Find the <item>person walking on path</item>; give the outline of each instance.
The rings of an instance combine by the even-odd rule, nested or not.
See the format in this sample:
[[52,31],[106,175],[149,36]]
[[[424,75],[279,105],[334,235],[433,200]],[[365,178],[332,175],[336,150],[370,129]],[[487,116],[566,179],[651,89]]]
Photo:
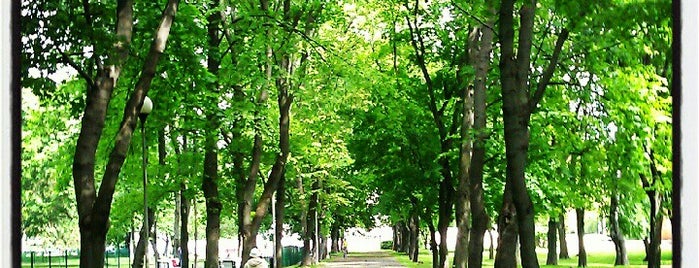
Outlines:
[[251,249],[250,256],[251,258],[245,263],[244,268],[268,268],[268,263],[259,255],[261,255],[259,249],[255,247]]
[[342,249],[343,253],[343,258],[346,258],[348,253],[347,244],[347,240],[345,239],[343,239]]

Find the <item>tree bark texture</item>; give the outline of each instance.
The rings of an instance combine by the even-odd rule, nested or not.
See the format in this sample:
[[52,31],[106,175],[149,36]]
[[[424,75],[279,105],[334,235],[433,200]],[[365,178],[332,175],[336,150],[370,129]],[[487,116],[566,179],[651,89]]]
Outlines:
[[[427,224],[428,222],[428,227],[430,234],[430,249],[432,253],[432,267],[434,268],[438,268],[439,266],[439,252],[438,245],[436,241],[436,230],[434,224],[432,223],[432,219],[428,219]],[[428,214],[428,216],[431,212],[431,210]]]
[[158,221],[157,216],[157,214],[154,214],[154,217],[149,217],[149,221],[151,218],[153,223],[152,226],[152,232],[149,232],[150,239],[149,240],[151,244],[151,248],[153,249],[154,263],[157,263],[159,259],[158,258],[160,255],[157,245],[157,231],[158,233],[157,225]]
[[489,252],[489,258],[490,260],[494,259],[494,244],[492,232],[492,229],[488,229],[489,239],[490,237]]
[[[136,247],[134,253],[134,258],[132,264],[132,268],[142,268],[144,265],[144,259],[146,251],[146,247],[148,239],[144,239],[146,236],[145,231],[145,227],[143,224],[139,233],[139,239]],[[155,216],[154,209],[148,209],[148,217],[152,219]],[[154,221],[149,221],[148,229],[152,229]]]
[[555,218],[552,216],[549,217],[547,237],[548,251],[546,265],[558,265],[557,244],[557,239],[558,225]]
[[570,257],[568,251],[567,243],[566,238],[565,215],[565,213],[561,213],[559,216],[558,227],[559,227],[558,232],[559,236],[560,248],[559,258],[562,259],[569,259]]
[[180,196],[181,200],[180,202],[181,206],[181,215],[180,244],[181,242],[179,255],[180,257],[180,267],[189,267],[189,253],[188,244],[189,240],[188,223],[189,225],[190,200],[185,193],[186,187],[183,182],[181,185],[181,192]]
[[410,254],[409,249],[410,251],[410,228],[409,230],[408,225],[405,221],[401,221],[400,224],[401,230],[400,234],[401,236],[401,240],[400,251],[405,253],[409,255]]
[[319,241],[320,249],[319,260],[323,260],[327,258],[328,254],[327,249],[328,242],[328,238],[324,236],[319,236]]
[[498,219],[498,243],[494,265],[495,268],[502,268],[517,267],[517,261],[515,256],[517,244],[518,228],[516,221],[516,216],[517,212],[512,201],[511,190],[507,183],[505,187],[503,199],[503,206]]
[[[187,151],[187,135],[182,136],[182,150],[177,143],[174,147],[175,153],[178,157],[177,158],[178,170],[176,175],[181,177],[180,188],[177,195],[178,199],[176,203],[179,213],[179,222],[174,223],[180,228],[174,232],[174,236],[178,238],[174,246],[174,255],[179,258],[181,267],[189,267],[189,252],[188,247],[189,237],[188,226],[190,203],[187,193],[186,180],[181,168],[183,166],[182,162],[182,151]],[[178,140],[174,138],[170,140]]]
[[577,229],[578,243],[579,252],[578,253],[578,267],[587,267],[587,258],[584,241],[584,216],[585,210],[582,208],[576,208]]
[[[471,221],[470,216],[471,212],[470,197],[470,184],[469,177],[471,166],[471,161],[473,140],[471,133],[473,126],[473,87],[466,85],[463,70],[466,62],[460,63],[457,79],[459,86],[461,87],[462,115],[460,136],[459,175],[456,193],[455,207],[456,211],[456,223],[457,227],[456,242],[454,253],[453,267],[460,268],[464,268],[468,267],[469,238]],[[480,29],[476,26],[469,35],[468,40],[469,45],[468,50],[472,58],[468,60],[474,65],[475,59],[472,55],[477,54],[478,47],[477,43],[480,33]]]
[[202,183],[202,189],[204,194],[206,207],[206,255],[205,268],[218,268],[218,263],[219,249],[218,247],[220,235],[220,216],[222,204],[219,198],[218,183],[218,163],[216,147],[216,139],[214,138],[215,132],[213,133],[208,133],[206,140],[206,146],[204,160],[204,177]]
[[650,210],[650,237],[647,250],[647,259],[649,268],[660,268],[661,251],[660,246],[661,241],[662,219],[662,214],[659,213],[660,203],[661,198],[656,191],[652,190],[646,192],[649,197],[651,205]]
[[181,200],[181,191],[176,191],[174,196],[175,202],[174,214],[173,229],[173,234],[171,238],[172,240],[172,251],[169,253],[175,256],[179,256],[179,250],[181,247],[180,241],[181,225],[181,207],[182,209]]
[[[470,229],[470,216],[471,212],[470,202],[469,175],[471,162],[472,146],[472,139],[469,135],[473,125],[473,97],[471,87],[462,84],[463,89],[461,94],[462,102],[462,117],[460,139],[459,170],[459,175],[455,199],[456,219],[457,230],[453,264],[452,266],[458,268],[466,268],[468,263],[468,249]],[[476,27],[469,36],[469,43],[474,47],[475,40],[479,34],[479,30]],[[460,74],[457,80],[463,80]]]
[[285,183],[285,177],[283,172],[282,174],[282,178],[279,183],[279,187],[276,194],[275,215],[276,215],[275,220],[275,244],[274,263],[274,267],[282,267],[282,260],[283,248],[282,241],[284,230],[284,217],[286,196]]
[[[315,263],[315,259],[317,254],[317,250],[318,246],[316,236],[317,236],[316,229],[318,210],[318,195],[320,187],[319,179],[316,178],[312,186],[313,192],[311,196],[308,208],[307,219],[307,223],[308,227],[305,234],[304,239],[304,251],[302,263],[302,266],[309,266]],[[308,239],[308,247],[306,247],[307,241]]]
[[410,244],[410,248],[409,253],[410,259],[414,262],[418,262],[419,246],[418,247],[419,225],[419,220],[417,210],[414,210],[410,218],[409,222]]
[[614,243],[615,249],[615,265],[629,265],[629,262],[626,250],[625,243],[625,239],[619,223],[619,219],[618,202],[619,202],[617,193],[613,193],[611,197],[610,206],[610,215],[609,219],[610,223],[610,237]]
[[[486,83],[490,62],[494,32],[491,30],[494,25],[495,16],[493,14],[485,27],[481,27],[481,35],[478,47],[472,61],[475,68],[475,73],[473,97],[474,116],[473,127],[474,134],[476,133],[473,145],[469,176],[471,216],[471,226],[468,251],[468,267],[473,268],[479,268],[482,266],[483,250],[483,238],[489,224],[490,220],[485,210],[485,206],[483,198],[483,169],[485,161],[485,144],[487,139],[486,130],[486,104],[487,90]],[[490,11],[494,13],[494,8]]]
[[104,263],[104,253],[108,222],[113,196],[122,166],[126,158],[143,100],[149,89],[159,59],[165,48],[171,26],[178,7],[179,0],[170,0],[161,16],[161,20],[150,48],[134,90],[131,94],[124,110],[122,120],[111,151],[98,192],[95,186],[95,165],[96,151],[104,129],[107,109],[122,68],[128,58],[133,26],[133,0],[122,0],[117,2],[116,37],[119,41],[114,44],[114,53],[109,58],[95,78],[88,82],[86,103],[73,161],[73,175],[81,240],[81,252],[80,263],[81,267],[102,267]]
[[[514,38],[513,19],[514,0],[502,0],[500,14],[500,34],[502,51],[500,65],[503,102],[504,127],[507,165],[506,172],[507,179],[506,184],[511,187],[512,205],[504,200],[503,207],[513,205],[516,211],[516,222],[521,243],[522,264],[526,268],[539,268],[535,251],[534,222],[533,204],[527,191],[524,176],[527,160],[527,155],[529,143],[529,122],[528,91],[520,85],[528,82],[529,67],[531,44],[531,31],[533,16],[533,7],[525,3],[520,11],[521,19],[518,53],[516,59],[513,47]],[[507,260],[508,266],[497,266],[500,267],[515,267],[514,255],[508,256],[512,252],[508,250],[507,254],[500,254],[500,248],[497,255],[512,260]],[[504,208],[503,213],[513,208]]]
[[336,221],[331,227],[331,253],[335,253],[340,251],[340,228]]
[[662,206],[662,198],[657,187],[659,187],[657,182],[661,180],[662,175],[657,168],[655,160],[655,155],[652,149],[649,150],[644,147],[645,152],[650,158],[651,179],[650,182],[644,173],[639,174],[646,193],[650,202],[650,235],[649,233],[650,240],[647,247],[647,259],[649,268],[659,268],[661,261],[661,250],[660,246],[663,216],[660,210]]
[[[534,220],[534,207],[526,187],[525,174],[529,143],[529,123],[531,114],[536,108],[552,76],[558,61],[562,46],[568,36],[567,30],[563,29],[558,36],[551,59],[536,87],[530,84],[531,53],[535,10],[535,1],[523,3],[519,11],[520,17],[517,51],[516,56],[514,49],[514,0],[503,0],[500,7],[499,20],[499,34],[501,46],[501,56],[499,65],[503,102],[504,131],[507,163],[506,172],[507,180],[506,184],[511,186],[512,203],[517,211],[516,220],[518,228],[522,266],[526,268],[539,268],[536,252],[536,244]],[[532,94],[529,89],[533,87],[536,91]],[[504,207],[509,206],[508,202],[503,202]]]
[[396,224],[394,224],[392,228],[393,230],[393,241],[392,250],[394,251],[398,251],[399,247],[400,240],[399,229],[397,222]]
[[[222,208],[218,188],[218,154],[217,145],[218,141],[219,125],[217,115],[218,106],[212,106],[206,113],[205,148],[203,170],[202,190],[204,195],[206,207],[206,226],[205,230],[206,240],[206,247],[205,268],[218,268],[219,260],[220,216]],[[220,13],[216,12],[211,12],[207,18],[208,46],[207,70],[215,76],[218,76],[221,61],[219,44],[221,40],[221,20]],[[207,85],[210,92],[215,93],[219,92],[219,82],[212,82]],[[213,9],[219,6],[219,1],[215,0],[210,0],[209,5]],[[214,97],[209,100],[215,103],[218,102],[218,98]]]

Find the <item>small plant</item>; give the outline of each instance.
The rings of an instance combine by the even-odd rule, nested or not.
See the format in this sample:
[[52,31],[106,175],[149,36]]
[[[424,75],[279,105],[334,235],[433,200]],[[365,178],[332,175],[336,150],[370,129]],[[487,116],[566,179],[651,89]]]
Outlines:
[[393,245],[393,241],[382,241],[380,245],[380,248],[383,249],[392,249]]

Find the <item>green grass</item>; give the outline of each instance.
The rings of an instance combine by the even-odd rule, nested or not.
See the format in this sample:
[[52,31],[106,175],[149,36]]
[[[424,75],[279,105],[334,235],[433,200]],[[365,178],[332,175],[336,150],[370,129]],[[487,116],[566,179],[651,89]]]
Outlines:
[[[79,267],[79,257],[75,256],[69,256],[68,258],[67,267],[64,257],[51,257],[51,267],[49,264],[48,257],[44,257],[36,256],[35,258],[33,267],[40,268],[45,268],[49,267],[53,268],[72,267]],[[109,257],[107,262],[105,262],[105,268],[130,268],[129,257],[121,257],[118,261],[116,257]],[[24,268],[31,268],[32,266],[30,258],[24,258],[23,256],[21,267]],[[200,258],[199,261],[200,266],[198,267],[203,267],[204,260]],[[195,260],[190,260],[190,265]],[[150,266],[154,266],[151,261]]]
[[[402,265],[411,268],[432,268],[432,258],[431,253],[427,250],[421,250],[418,258],[419,262],[417,263],[412,262],[406,254],[402,253],[393,252],[393,254]],[[615,255],[613,251],[608,253],[592,253],[588,254],[588,267],[592,268],[601,267],[615,267],[613,266]],[[558,264],[560,265],[543,265],[546,260],[546,253],[538,253],[538,260],[542,267],[546,268],[563,267],[577,267],[577,256],[570,256],[573,258],[563,260],[559,259]],[[642,261],[646,253],[643,252],[629,252],[628,254],[630,265],[628,266],[617,266],[620,267],[647,267],[647,264]],[[671,252],[665,251],[662,254],[661,263],[663,267],[671,267],[672,261],[672,256]],[[486,252],[483,259],[483,267],[493,267],[493,260],[489,260]],[[451,261],[453,258],[453,252],[448,255],[449,265],[451,267]]]
[[[79,267],[79,258],[76,256],[69,256],[67,262],[67,266],[66,265],[66,261],[64,257],[51,257],[51,265],[49,265],[48,257],[35,256],[34,263],[33,267],[38,267],[42,268],[47,267],[58,268],[65,267]],[[108,266],[106,261],[104,267],[122,268],[126,268],[130,267],[129,261],[129,257],[121,257],[118,261],[116,257],[110,257],[108,260]],[[21,266],[22,268],[27,267],[29,268],[32,267],[31,258],[23,258]]]

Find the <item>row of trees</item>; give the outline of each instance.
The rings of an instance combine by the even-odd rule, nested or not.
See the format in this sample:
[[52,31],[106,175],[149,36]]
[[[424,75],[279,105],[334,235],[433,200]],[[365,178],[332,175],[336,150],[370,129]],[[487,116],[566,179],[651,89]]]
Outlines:
[[[385,38],[375,42],[375,68],[389,85],[372,91],[372,109],[358,117],[350,150],[360,171],[376,175],[375,186],[380,193],[379,211],[389,216],[404,250],[417,262],[417,235],[423,227],[429,231],[434,267],[447,267],[446,241],[435,241],[436,234],[445,238],[447,227],[455,220],[458,231],[453,263],[457,267],[481,267],[485,230],[497,227],[499,234],[495,267],[515,267],[516,249],[520,245],[522,267],[537,267],[535,221],[548,222],[549,264],[557,263],[556,237],[563,239],[563,218],[565,210],[575,210],[578,217],[577,230],[582,242],[585,210],[596,208],[608,216],[612,239],[617,247],[616,264],[628,264],[623,235],[647,238],[647,257],[650,268],[660,266],[660,230],[663,218],[672,216],[670,209],[671,171],[671,104],[669,90],[670,72],[670,2],[610,2],[606,3],[525,1],[473,2],[386,2],[376,15]],[[581,242],[579,266],[586,266],[586,255]],[[393,207],[397,203],[407,204],[400,209]]]
[[[206,268],[218,265],[218,239],[222,236],[238,236],[244,262],[260,231],[277,225],[277,240],[285,229],[303,235],[305,251],[303,265],[310,265],[329,234],[334,251],[347,226],[374,226],[374,214],[386,215],[386,222],[406,230],[411,256],[417,262],[418,231],[428,228],[434,267],[447,267],[447,248],[444,239],[437,245],[436,234],[446,238],[447,228],[455,222],[458,230],[454,264],[458,267],[481,267],[484,232],[496,226],[499,233],[496,267],[514,267],[519,243],[523,267],[539,267],[535,251],[535,220],[549,221],[549,243],[554,243],[565,210],[574,208],[580,216],[596,205],[608,211],[610,231],[618,250],[617,264],[624,264],[624,235],[647,236],[649,266],[658,267],[661,218],[671,216],[670,121],[670,1],[612,1],[600,4],[581,1],[371,1],[177,1],[144,3],[122,0],[112,3],[88,1],[22,1],[23,137],[23,234],[28,237],[43,236],[63,239],[68,245],[79,231],[82,267],[102,267],[105,244],[122,241],[143,209],[139,144],[130,142],[142,134],[136,130],[140,105],[147,94],[156,105],[145,126],[150,164],[149,210],[159,217],[148,229],[157,228],[171,234],[173,253],[180,249],[186,267],[192,202],[203,198],[205,213],[193,219],[206,228]],[[140,267],[146,243],[140,240],[134,267]],[[275,223],[269,218],[271,202],[276,202]],[[555,254],[546,263],[556,263]]]

